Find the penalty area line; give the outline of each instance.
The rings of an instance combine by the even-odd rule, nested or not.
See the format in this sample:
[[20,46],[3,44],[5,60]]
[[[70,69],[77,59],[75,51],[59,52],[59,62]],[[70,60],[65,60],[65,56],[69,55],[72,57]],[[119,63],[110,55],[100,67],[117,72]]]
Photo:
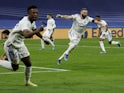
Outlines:
[[[42,70],[40,69],[45,70],[47,71],[32,71],[32,73],[39,73],[52,72],[62,72],[71,71],[69,70],[64,69],[52,68],[48,68],[42,67],[32,66],[32,68],[38,69]],[[1,75],[4,74],[4,75],[7,74],[24,74],[24,72],[2,72],[0,73]],[[25,67],[22,65],[20,65],[20,67]]]
[[[49,70],[54,71],[69,71],[71,70],[62,69],[54,68],[50,68],[42,67],[32,66],[32,68],[41,69]],[[20,67],[25,67],[22,65],[20,65]]]
[[[91,46],[83,45],[79,45],[76,47],[80,47],[89,48],[100,48],[100,46]],[[121,47],[116,46],[116,47],[113,46],[113,47],[106,46],[105,48],[119,48],[117,49],[122,48],[124,48],[124,47],[121,46]],[[64,47],[69,45],[55,45],[58,46],[64,46]]]

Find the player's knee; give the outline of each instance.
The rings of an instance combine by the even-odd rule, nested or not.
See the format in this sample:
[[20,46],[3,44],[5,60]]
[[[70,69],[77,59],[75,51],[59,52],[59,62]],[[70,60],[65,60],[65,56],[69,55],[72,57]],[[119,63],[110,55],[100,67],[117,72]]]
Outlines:
[[22,63],[24,63],[26,67],[30,67],[32,65],[30,59],[29,55],[28,57],[23,58],[20,60],[24,62]]
[[32,66],[31,62],[29,61],[25,62],[24,63],[27,68],[28,67]]
[[100,38],[99,41],[104,41],[104,39]]
[[19,66],[19,64],[12,64],[13,71],[14,71],[18,70]]
[[79,41],[80,40],[74,40],[68,44],[71,44],[69,45],[76,47],[78,45]]
[[28,67],[32,66],[30,62],[26,62],[28,63],[24,65],[27,67]]
[[110,40],[109,42],[110,46],[112,42]]
[[68,46],[72,47],[74,49],[77,45],[78,44],[72,44]]

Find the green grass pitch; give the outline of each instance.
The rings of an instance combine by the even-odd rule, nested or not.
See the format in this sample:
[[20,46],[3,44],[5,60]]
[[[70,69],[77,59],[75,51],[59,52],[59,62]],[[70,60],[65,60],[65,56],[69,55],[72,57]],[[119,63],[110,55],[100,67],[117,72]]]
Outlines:
[[[63,59],[61,65],[57,65],[57,60],[60,55],[65,51],[68,46],[68,44],[69,40],[55,40],[56,48],[54,51],[50,48],[52,47],[47,45],[45,50],[40,50],[40,40],[25,40],[25,44],[26,44],[31,54],[32,65],[38,67],[54,68],[70,70],[71,71],[63,72],[47,72],[50,70],[44,69],[33,68],[33,72],[36,71],[42,71],[37,73],[33,73],[32,76],[31,81],[39,85],[37,86],[39,87],[25,87],[24,84],[24,75],[23,73],[17,74],[1,74],[2,73],[12,72],[10,71],[0,67],[0,88],[0,93],[123,93],[124,89],[124,40],[122,39],[113,39],[116,40],[120,40],[120,41],[122,45],[119,49],[117,45],[109,45],[107,41],[105,39],[105,45],[107,52],[107,54],[100,54],[101,49],[99,48],[99,44],[98,39],[82,39],[77,47],[70,53],[68,62],[65,62]],[[23,68],[21,66],[20,68],[17,72],[23,72]],[[3,51],[2,47],[2,43],[0,49],[0,53],[1,55]],[[2,39],[0,42],[3,43]],[[20,62],[21,65],[24,63]],[[44,71],[46,71],[46,72],[41,72]]]

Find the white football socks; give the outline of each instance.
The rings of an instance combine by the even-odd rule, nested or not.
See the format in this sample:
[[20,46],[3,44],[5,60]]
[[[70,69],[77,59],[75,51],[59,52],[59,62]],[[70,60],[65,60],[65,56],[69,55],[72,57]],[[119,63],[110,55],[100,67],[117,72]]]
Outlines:
[[59,60],[60,60],[65,57],[64,56],[66,53],[68,55],[71,50],[72,52],[72,49],[76,46],[69,46],[67,50],[60,56]]
[[54,42],[52,42],[48,37],[47,40],[53,47],[55,47]]
[[70,45],[66,51],[65,50],[65,54],[69,54],[70,50],[71,52],[72,50],[75,46],[74,45]]
[[26,67],[24,68],[25,74],[25,81],[26,83],[30,82],[31,75],[32,71],[32,67]]
[[118,44],[120,43],[116,41],[112,41],[112,44]]
[[0,60],[0,66],[8,69],[13,70],[11,63],[11,62],[4,60]]
[[99,41],[101,49],[102,49],[102,51],[106,52],[103,41]]
[[46,48],[44,46],[44,42],[41,38],[41,45],[42,49]]

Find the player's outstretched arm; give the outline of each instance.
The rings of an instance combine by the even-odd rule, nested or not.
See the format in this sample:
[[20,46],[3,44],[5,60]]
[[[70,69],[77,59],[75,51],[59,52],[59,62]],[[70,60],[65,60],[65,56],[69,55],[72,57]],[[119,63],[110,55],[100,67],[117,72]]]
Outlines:
[[94,19],[94,23],[99,25],[102,26],[104,25],[99,21],[95,20]]
[[37,36],[42,39],[42,36],[40,32],[35,34],[37,35]]
[[34,35],[39,33],[39,32],[43,31],[43,27],[42,26],[40,27],[34,31],[24,30],[23,29],[23,34],[25,38],[30,38]]
[[56,16],[57,18],[68,19],[72,19],[74,18],[70,15],[65,15],[57,14]]
[[103,24],[99,21],[95,20],[94,23],[95,23],[101,26],[101,27],[105,27],[106,31],[108,31],[108,25],[105,25]]

